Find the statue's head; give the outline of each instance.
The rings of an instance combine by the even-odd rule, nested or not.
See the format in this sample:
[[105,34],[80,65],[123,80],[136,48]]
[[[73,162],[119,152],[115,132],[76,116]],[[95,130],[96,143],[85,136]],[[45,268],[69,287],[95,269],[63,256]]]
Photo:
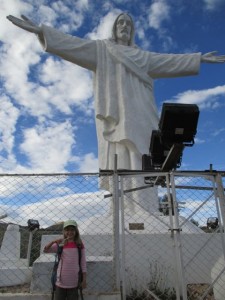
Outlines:
[[118,15],[113,25],[112,32],[112,40],[116,42],[118,42],[119,39],[124,40],[124,41],[127,40],[127,45],[134,45],[134,24],[131,16],[126,13],[122,13]]

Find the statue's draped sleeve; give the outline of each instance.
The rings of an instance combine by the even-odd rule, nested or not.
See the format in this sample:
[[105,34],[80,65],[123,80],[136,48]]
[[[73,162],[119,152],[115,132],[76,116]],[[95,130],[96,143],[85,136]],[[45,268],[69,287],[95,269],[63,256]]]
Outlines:
[[90,70],[95,71],[96,67],[96,42],[91,40],[84,39],[74,36],[69,35],[61,32],[55,29],[45,25],[42,25],[42,30],[43,34],[41,39],[39,39],[45,51],[56,55],[66,60],[85,68]]

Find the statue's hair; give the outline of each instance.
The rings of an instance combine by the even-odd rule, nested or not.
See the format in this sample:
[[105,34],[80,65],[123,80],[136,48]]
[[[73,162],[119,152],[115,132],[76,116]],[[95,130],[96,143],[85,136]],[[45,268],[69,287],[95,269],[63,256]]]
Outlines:
[[135,45],[134,40],[134,34],[135,32],[133,19],[132,18],[129,14],[125,13],[122,13],[118,15],[114,22],[112,29],[112,38],[109,40],[116,42],[117,42],[116,29],[117,22],[120,16],[125,15],[126,15],[130,18],[131,22],[131,28],[130,39],[128,43],[129,46],[133,46]]

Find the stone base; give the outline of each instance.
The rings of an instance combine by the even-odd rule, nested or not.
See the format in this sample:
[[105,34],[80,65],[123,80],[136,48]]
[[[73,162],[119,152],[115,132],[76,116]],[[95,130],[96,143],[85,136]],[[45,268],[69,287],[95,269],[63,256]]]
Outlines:
[[[112,270],[113,264],[111,256],[87,256],[86,261],[87,259],[87,288],[84,292],[93,294],[94,293],[109,293],[113,292],[113,285]],[[41,256],[34,262],[33,267],[32,278],[31,282],[30,291],[32,294],[36,294],[41,293],[46,294],[51,293],[51,275],[55,259],[55,256],[52,254],[41,254]]]

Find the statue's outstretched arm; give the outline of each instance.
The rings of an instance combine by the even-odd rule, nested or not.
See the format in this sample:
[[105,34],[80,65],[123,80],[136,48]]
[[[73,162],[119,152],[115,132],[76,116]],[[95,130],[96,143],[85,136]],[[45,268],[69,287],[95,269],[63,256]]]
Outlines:
[[218,51],[212,51],[214,52],[210,52],[202,55],[201,58],[201,62],[210,63],[224,63],[225,61],[225,55],[216,56],[217,52]]
[[42,30],[41,27],[40,27],[34,23],[29,19],[26,16],[22,15],[21,14],[21,19],[18,18],[11,15],[10,15],[6,17],[8,18],[7,19],[13,23],[15,25],[27,31],[34,33],[38,35],[40,35],[42,34]]

